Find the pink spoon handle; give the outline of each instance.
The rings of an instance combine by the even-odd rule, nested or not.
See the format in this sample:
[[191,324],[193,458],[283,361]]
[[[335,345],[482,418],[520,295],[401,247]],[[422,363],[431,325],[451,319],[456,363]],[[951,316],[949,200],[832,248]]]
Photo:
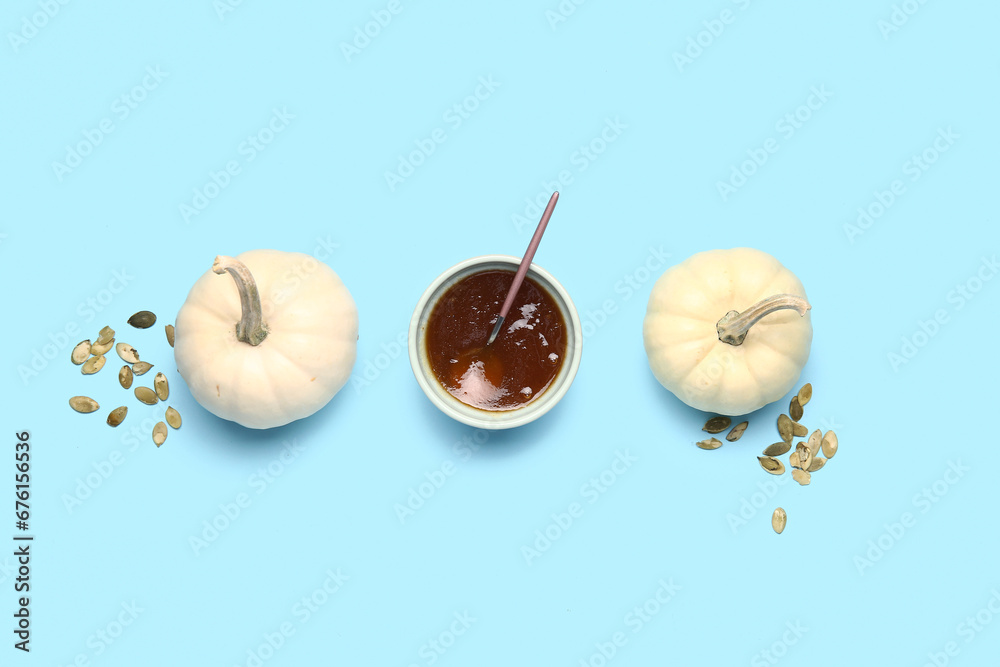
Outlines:
[[501,310],[496,324],[488,340],[487,345],[493,342],[498,334],[525,277],[559,197],[559,192],[554,192],[549,201],[538,225],[529,243],[528,247],[518,268],[511,286]]

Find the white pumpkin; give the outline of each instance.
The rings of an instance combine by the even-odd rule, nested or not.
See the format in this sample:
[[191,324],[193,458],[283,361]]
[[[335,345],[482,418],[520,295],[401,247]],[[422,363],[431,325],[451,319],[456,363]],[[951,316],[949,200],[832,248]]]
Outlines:
[[799,279],[769,254],[749,247],[701,252],[664,272],[652,289],[643,326],[645,348],[652,371],[661,384],[689,406],[708,412],[732,416],[747,414],[783,397],[795,385],[809,356],[812,331],[805,291]]
[[307,254],[255,249],[235,257],[218,256],[212,268],[195,283],[176,318],[174,351],[177,367],[195,399],[213,414],[251,428],[261,429],[279,426],[308,416],[323,408],[348,381],[356,356],[358,317],[355,304],[347,288],[331,268]]

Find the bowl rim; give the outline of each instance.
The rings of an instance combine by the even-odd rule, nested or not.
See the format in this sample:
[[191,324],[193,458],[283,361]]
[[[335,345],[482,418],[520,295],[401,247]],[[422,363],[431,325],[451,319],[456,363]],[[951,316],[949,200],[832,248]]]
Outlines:
[[451,284],[483,267],[498,265],[516,270],[522,259],[510,255],[493,254],[473,257],[462,261],[448,268],[432,281],[419,299],[410,322],[408,333],[408,350],[412,372],[427,398],[445,414],[466,425],[491,430],[514,428],[534,421],[551,410],[565,395],[576,376],[582,357],[582,325],[576,308],[568,292],[549,272],[533,262],[530,266],[527,275],[549,292],[562,312],[567,326],[567,358],[550,386],[534,401],[522,408],[506,411],[486,411],[466,405],[449,394],[434,377],[423,350],[422,323],[426,321],[437,300]]

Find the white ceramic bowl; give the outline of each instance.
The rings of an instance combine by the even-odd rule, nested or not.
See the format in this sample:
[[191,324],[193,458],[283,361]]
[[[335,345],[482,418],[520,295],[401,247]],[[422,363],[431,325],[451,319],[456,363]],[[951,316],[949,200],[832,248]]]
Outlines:
[[582,353],[582,327],[577,311],[568,293],[548,272],[533,263],[526,274],[548,292],[561,312],[567,329],[567,343],[566,356],[557,375],[546,389],[534,400],[522,407],[506,411],[490,411],[477,409],[462,402],[450,394],[435,377],[429,363],[425,342],[426,325],[430,315],[439,298],[456,282],[473,273],[494,269],[516,270],[520,262],[519,258],[506,255],[487,255],[466,260],[448,269],[432,282],[418,302],[409,327],[409,357],[416,380],[431,402],[447,415],[460,422],[482,429],[505,429],[520,426],[536,420],[554,407],[568,390],[578,370]]

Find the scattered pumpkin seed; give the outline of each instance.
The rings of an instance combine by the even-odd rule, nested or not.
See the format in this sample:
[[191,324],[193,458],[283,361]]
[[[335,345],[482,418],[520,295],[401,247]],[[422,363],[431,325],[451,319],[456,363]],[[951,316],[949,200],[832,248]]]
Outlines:
[[717,416],[708,420],[702,430],[713,434],[720,433],[730,426],[732,420],[728,417],[722,416]]
[[780,456],[788,452],[791,447],[790,443],[782,441],[782,442],[775,443],[767,447],[763,452],[764,455],[771,457]]
[[757,456],[758,460],[762,468],[769,473],[776,475],[780,475],[785,472],[785,468],[782,462],[776,458],[761,456]]
[[157,447],[161,446],[165,441],[168,433],[166,423],[162,422],[157,422],[152,431],[152,438]]
[[162,401],[166,401],[169,395],[169,388],[167,379],[163,373],[158,372],[154,378],[154,390],[158,398]]
[[168,407],[165,413],[165,419],[168,425],[175,429],[179,429],[181,426],[182,420],[177,410],[172,407]]
[[734,442],[740,439],[748,426],[748,421],[743,421],[732,428],[730,432],[726,437],[727,441]]
[[791,443],[793,432],[793,423],[786,414],[780,414],[777,421],[777,426],[779,434],[782,440],[788,443]]
[[72,363],[76,365],[80,365],[84,363],[90,355],[91,343],[89,339],[87,339],[77,344],[72,351],[71,358]]
[[91,354],[95,356],[104,355],[113,347],[114,343],[114,337],[111,340],[104,343],[99,342],[95,343],[91,346]]
[[168,324],[165,328],[166,337],[168,342],[171,347],[174,347],[174,334],[175,332],[174,325]]
[[143,329],[151,327],[156,322],[156,317],[154,313],[144,310],[133,314],[128,320],[128,324],[136,328]]
[[798,401],[800,406],[804,407],[811,399],[813,391],[811,383],[807,383],[801,387],[797,394]]
[[155,405],[158,401],[156,393],[151,389],[147,387],[140,386],[135,389],[134,393],[137,399],[146,404],[151,405]]
[[822,439],[822,449],[824,456],[828,459],[832,458],[836,453],[839,445],[837,436],[833,430],[826,432]]
[[810,473],[800,469],[794,469],[792,472],[792,477],[795,481],[804,486],[810,484],[811,478]]
[[819,430],[815,430],[809,437],[807,443],[808,448],[812,451],[814,455],[820,452],[822,440],[822,432]]
[[825,464],[827,460],[821,457],[814,457],[811,464],[807,467],[807,472],[811,473],[820,470]]
[[777,534],[781,534],[786,526],[787,519],[787,515],[784,509],[778,506],[773,512],[771,521],[772,527]]
[[119,372],[119,381],[122,387],[126,389],[130,389],[133,381],[133,373],[131,369],[128,365],[124,365]]
[[106,357],[100,355],[91,357],[82,365],[81,372],[88,375],[98,373],[106,362]]
[[804,443],[800,442],[796,448],[796,453],[798,457],[799,463],[798,467],[804,470],[808,470],[813,460],[813,456],[812,449]]
[[107,418],[107,423],[109,426],[116,427],[122,423],[126,416],[128,410],[126,406],[120,406],[112,411]]
[[132,370],[135,375],[140,376],[144,374],[152,368],[154,364],[144,361],[138,361],[132,365]]
[[722,442],[715,438],[712,438],[695,443],[700,448],[706,450],[712,450],[717,449],[722,446]]
[[797,450],[792,452],[789,456],[789,466],[794,469],[801,469],[801,465],[798,452]]
[[84,396],[75,396],[69,399],[69,405],[76,411],[82,413],[91,413],[99,409],[99,405],[98,402],[91,398]]
[[806,437],[808,434],[808,428],[800,423],[792,423],[792,435],[796,437]]
[[115,330],[109,326],[105,326],[100,330],[98,338],[96,342],[100,344],[105,344],[114,339],[115,335]]
[[796,422],[800,421],[802,419],[804,412],[797,396],[791,399],[789,410],[789,414],[792,420]]
[[130,345],[123,343],[118,343],[115,349],[120,358],[126,362],[134,364],[140,361],[137,350]]

